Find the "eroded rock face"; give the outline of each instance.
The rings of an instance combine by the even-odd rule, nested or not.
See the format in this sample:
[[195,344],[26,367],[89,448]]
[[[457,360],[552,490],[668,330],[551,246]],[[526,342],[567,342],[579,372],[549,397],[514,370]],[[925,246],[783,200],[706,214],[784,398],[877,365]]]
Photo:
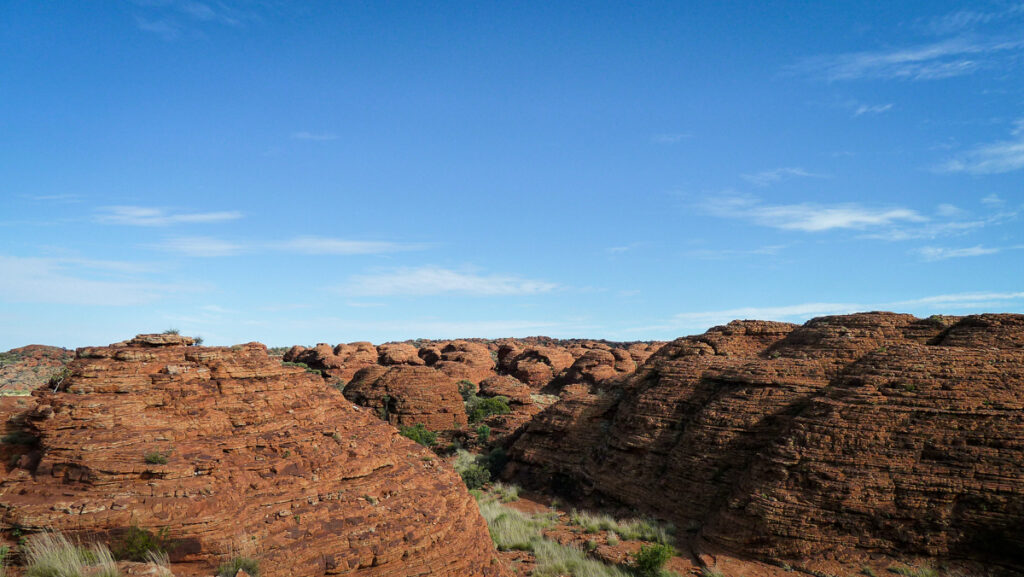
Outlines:
[[551,381],[563,371],[573,364],[575,359],[568,351],[562,348],[550,347],[529,347],[524,349],[508,361],[508,374],[536,389],[540,389]]
[[30,391],[47,384],[50,378],[59,373],[74,356],[73,351],[57,347],[37,345],[31,345],[23,347],[16,348],[0,354],[0,390],[6,394],[26,394]]
[[284,361],[303,363],[314,369],[320,370],[325,374],[345,382],[351,379],[355,373],[363,368],[377,364],[379,355],[377,349],[371,342],[354,342],[347,344],[339,344],[332,347],[325,343],[321,343],[310,349],[299,346],[292,347],[284,357]]
[[481,344],[458,340],[447,344],[440,350],[440,358],[431,366],[457,380],[467,380],[476,383],[494,375],[495,363],[488,348]]
[[1024,563],[1024,343],[1024,315],[990,315],[920,319],[886,312],[816,318],[802,326],[740,320],[663,346],[616,392],[580,387],[535,418],[512,447],[509,474],[570,492],[590,494],[668,515],[682,527],[699,528],[701,537],[711,544],[766,557],[796,558],[839,554],[854,548],[898,554],[993,556],[1010,563]]
[[404,364],[413,365],[422,365],[426,363],[419,357],[417,348],[412,345],[404,343],[390,343],[378,346],[378,364],[385,366],[400,365]]
[[264,346],[254,342],[236,349],[187,346],[186,340],[159,342],[147,336],[118,345],[80,349],[70,367],[72,374],[60,392],[39,391],[24,428],[38,439],[38,452],[30,469],[10,469],[0,481],[3,522],[35,531],[50,527],[72,533],[98,533],[137,525],[149,529],[168,528],[170,538],[182,545],[173,553],[180,561],[216,563],[236,550],[252,550],[261,561],[261,573],[272,577],[291,575],[442,575],[451,577],[501,575],[484,522],[460,480],[435,457],[362,408],[354,406],[316,376],[269,359]]
[[344,396],[358,405],[371,409],[382,418],[397,426],[410,426],[421,424],[433,431],[455,430],[467,426],[467,418],[464,405],[455,380],[445,374],[430,367],[405,365],[398,365],[386,368],[374,365],[358,372],[344,389]]

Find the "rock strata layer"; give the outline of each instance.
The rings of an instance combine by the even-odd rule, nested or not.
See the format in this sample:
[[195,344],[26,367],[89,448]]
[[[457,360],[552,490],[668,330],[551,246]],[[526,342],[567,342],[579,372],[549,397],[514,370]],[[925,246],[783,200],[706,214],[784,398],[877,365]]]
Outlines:
[[989,559],[1017,566],[1024,565],[1024,315],[918,318],[888,312],[817,318],[803,325],[739,320],[701,335],[679,339],[661,348],[616,391],[578,385],[531,422],[512,447],[508,474],[569,493],[607,499],[667,516],[711,545],[766,558],[838,558],[853,550]]
[[145,335],[115,346],[81,348],[70,366],[71,374],[59,392],[37,391],[35,407],[24,420],[24,433],[36,437],[34,457],[7,471],[0,481],[2,524],[34,532],[48,527],[74,534],[106,533],[135,525],[155,531],[165,527],[176,546],[171,560],[214,565],[237,550],[249,552],[261,561],[261,574],[268,576],[358,575],[363,576],[430,575],[455,577],[504,575],[477,507],[457,476],[428,451],[401,436],[367,410],[354,406],[316,376],[269,359],[264,346],[255,342],[235,348],[191,347],[185,338]]

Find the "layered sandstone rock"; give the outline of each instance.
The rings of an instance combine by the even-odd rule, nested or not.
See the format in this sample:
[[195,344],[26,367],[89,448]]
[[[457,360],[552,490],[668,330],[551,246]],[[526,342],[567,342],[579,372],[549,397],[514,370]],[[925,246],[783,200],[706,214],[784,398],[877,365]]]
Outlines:
[[74,355],[73,351],[57,347],[38,345],[30,345],[9,350],[0,354],[0,393],[5,395],[14,394],[26,394],[30,391],[47,384],[51,377],[58,376],[61,371],[72,359]]
[[284,361],[303,363],[328,375],[346,382],[351,379],[356,372],[363,368],[377,364],[379,355],[377,349],[371,342],[354,342],[347,344],[339,344],[333,347],[325,343],[320,343],[310,350],[300,346],[292,347],[284,357]]
[[38,437],[38,452],[28,469],[11,469],[0,482],[3,523],[34,531],[53,528],[72,533],[102,533],[135,525],[155,530],[165,527],[177,545],[174,560],[212,565],[236,551],[249,551],[261,561],[261,573],[268,576],[357,575],[377,576],[410,575],[501,575],[484,522],[457,476],[426,451],[362,408],[354,406],[316,376],[269,359],[264,346],[254,342],[234,349],[186,346],[189,341],[143,336],[123,344],[81,349],[60,392],[36,392],[38,404],[25,423],[25,432]]
[[601,497],[667,515],[683,527],[699,529],[707,543],[768,557],[795,558],[842,554],[851,549],[934,555],[995,555],[1007,562],[1024,563],[1024,378],[1024,317],[1017,315],[917,318],[887,312],[816,318],[802,326],[754,321],[737,322],[664,345],[617,391],[576,390],[533,420],[513,446],[508,473],[575,493]]
[[464,404],[455,380],[445,374],[430,367],[405,365],[398,365],[386,368],[374,365],[359,371],[344,389],[344,396],[358,405],[370,408],[383,419],[397,426],[410,426],[421,424],[433,431],[451,430],[465,428],[467,421]]
[[405,364],[410,365],[422,365],[426,363],[418,356],[418,349],[411,344],[403,343],[389,343],[377,346],[378,354],[378,364],[384,366],[401,365]]
[[547,347],[527,347],[517,354],[506,363],[507,373],[535,389],[539,389],[545,386],[553,379],[558,376],[574,362],[574,357],[565,348]]
[[432,363],[432,367],[458,380],[468,380],[476,384],[494,374],[495,362],[486,346],[462,340],[458,340],[447,344],[440,351],[440,358]]

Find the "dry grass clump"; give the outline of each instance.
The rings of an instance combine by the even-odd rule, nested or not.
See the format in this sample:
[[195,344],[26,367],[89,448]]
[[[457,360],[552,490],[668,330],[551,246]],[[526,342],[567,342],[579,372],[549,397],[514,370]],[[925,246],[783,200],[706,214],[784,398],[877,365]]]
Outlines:
[[673,540],[674,528],[671,524],[661,525],[650,518],[636,518],[619,521],[607,514],[597,514],[584,511],[578,511],[574,509],[570,514],[570,523],[581,527],[588,533],[596,533],[602,531],[613,531],[620,537],[627,540],[636,540],[651,541],[663,544],[672,544]]
[[25,577],[83,577],[87,574],[91,577],[116,577],[120,575],[115,560],[106,545],[96,543],[86,546],[75,545],[62,534],[57,532],[48,532],[35,535],[28,539],[23,549],[26,561]]

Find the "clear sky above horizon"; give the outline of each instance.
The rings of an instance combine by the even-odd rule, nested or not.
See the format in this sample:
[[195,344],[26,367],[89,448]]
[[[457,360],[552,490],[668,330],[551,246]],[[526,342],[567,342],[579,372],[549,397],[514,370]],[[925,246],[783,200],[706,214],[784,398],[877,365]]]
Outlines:
[[342,2],[151,0],[58,3],[6,0],[0,11],[0,351],[31,343],[73,346],[104,344],[173,327],[217,345],[257,340],[275,345],[438,338],[546,335],[630,340],[675,338],[741,317],[792,321],[862,310],[891,310],[919,315],[1024,312],[1024,2],[1011,2]]

